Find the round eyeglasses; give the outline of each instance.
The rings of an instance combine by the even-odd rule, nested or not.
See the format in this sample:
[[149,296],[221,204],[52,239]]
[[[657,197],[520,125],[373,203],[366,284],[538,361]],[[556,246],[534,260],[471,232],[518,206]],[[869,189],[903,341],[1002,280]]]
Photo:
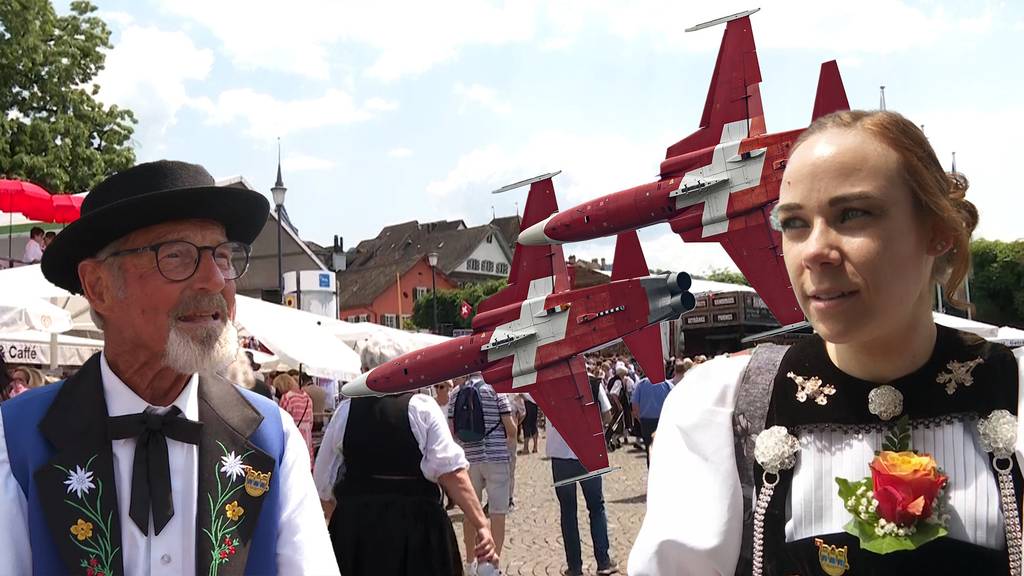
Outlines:
[[184,281],[192,277],[198,269],[202,251],[210,251],[216,266],[225,280],[233,280],[242,276],[248,268],[251,245],[236,241],[227,241],[214,246],[198,246],[185,240],[172,240],[132,249],[121,250],[108,255],[104,260],[118,256],[149,252],[154,254],[158,270],[165,279],[172,281]]

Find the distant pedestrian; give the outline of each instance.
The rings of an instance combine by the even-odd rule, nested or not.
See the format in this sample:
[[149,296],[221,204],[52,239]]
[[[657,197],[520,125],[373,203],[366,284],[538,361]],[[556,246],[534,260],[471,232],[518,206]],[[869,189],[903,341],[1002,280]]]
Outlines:
[[31,228],[30,233],[30,238],[27,242],[23,254],[22,261],[26,264],[36,264],[40,262],[42,258],[44,250],[44,230],[40,227],[36,226]]
[[669,393],[673,389],[674,385],[671,380],[657,383],[652,383],[649,378],[644,377],[637,385],[632,396],[632,408],[634,417],[638,420],[648,466],[650,462],[650,450],[659,421],[663,405]]
[[[607,518],[603,494],[602,477],[596,476],[579,482],[588,509],[591,538],[598,569],[597,574],[601,576],[618,573],[615,563],[611,560]],[[560,524],[567,564],[567,568],[562,572],[563,576],[582,576],[582,553],[577,513],[577,482],[555,487],[560,511]],[[552,475],[554,483],[586,474],[586,470],[555,427],[549,423],[547,434],[546,452],[551,461]],[[611,419],[611,404],[603,388],[594,384],[591,390],[596,390],[602,421],[608,423]]]
[[[505,528],[511,493],[511,475],[510,464],[511,454],[516,448],[516,431],[509,403],[503,395],[498,395],[490,385],[485,383],[480,374],[473,374],[461,386],[458,394],[453,396],[448,407],[449,425],[454,436],[464,449],[470,464],[470,477],[478,499],[487,491],[487,508],[497,553],[501,557],[505,536]],[[466,572],[471,576],[476,574],[472,552],[475,546],[475,532],[467,525],[464,530],[467,567]],[[476,406],[473,413],[466,412],[468,406]],[[482,414],[482,419],[473,418],[477,414]]]
[[309,395],[299,388],[297,381],[291,376],[287,374],[281,374],[274,379],[273,384],[280,398],[279,403],[282,409],[292,417],[309,451],[311,469],[312,467],[313,450],[312,445],[312,423],[313,403]]
[[[524,394],[525,406],[526,413],[522,422],[523,438],[523,454],[531,453],[537,453],[539,439],[538,422],[539,408],[532,398],[529,394]],[[532,440],[532,450],[529,446]]]

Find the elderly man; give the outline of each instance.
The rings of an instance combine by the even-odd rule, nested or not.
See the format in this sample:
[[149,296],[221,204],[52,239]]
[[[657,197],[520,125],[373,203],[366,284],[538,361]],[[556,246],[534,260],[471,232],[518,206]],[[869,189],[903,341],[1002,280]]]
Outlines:
[[249,246],[265,223],[269,206],[260,194],[242,189],[217,187],[208,172],[198,165],[164,161],[137,165],[100,183],[83,202],[81,218],[62,231],[43,254],[42,269],[49,281],[88,298],[96,322],[104,329],[105,348],[66,381],[27,392],[0,407],[0,574],[245,574],[338,574],[309,469],[309,453],[291,418],[265,397],[238,388],[215,374],[235,358],[238,342],[231,322],[235,309],[235,281],[248,268]]

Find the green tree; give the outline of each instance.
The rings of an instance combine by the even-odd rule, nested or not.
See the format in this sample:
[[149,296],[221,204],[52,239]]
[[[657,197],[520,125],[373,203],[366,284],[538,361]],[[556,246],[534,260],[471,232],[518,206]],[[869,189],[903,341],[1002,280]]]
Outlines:
[[[470,284],[462,288],[455,290],[438,291],[437,295],[438,325],[442,332],[449,333],[451,329],[469,329],[477,307],[480,302],[505,287],[507,283],[506,279],[501,279],[475,284]],[[434,296],[429,294],[415,301],[411,322],[414,327],[424,329],[430,329],[433,325],[433,314]],[[460,311],[462,301],[467,302],[473,306],[473,313],[467,318],[462,318]]]
[[130,141],[136,120],[132,112],[114,105],[106,107],[96,99],[100,87],[92,81],[105,65],[106,49],[111,48],[109,28],[95,15],[96,7],[84,0],[71,1],[69,14],[59,17],[48,0],[3,0],[0,4],[0,156],[0,174],[34,182],[53,192],[79,192],[89,190],[105,176],[134,165],[135,157]]
[[973,271],[970,285],[971,299],[976,308],[977,318],[982,321],[1000,325],[1012,325],[1024,328],[1024,240],[1009,242],[980,239],[970,242]]
[[714,269],[709,273],[705,275],[705,279],[713,281],[750,286],[749,282],[741,272],[736,271],[726,268],[720,268],[718,269]]

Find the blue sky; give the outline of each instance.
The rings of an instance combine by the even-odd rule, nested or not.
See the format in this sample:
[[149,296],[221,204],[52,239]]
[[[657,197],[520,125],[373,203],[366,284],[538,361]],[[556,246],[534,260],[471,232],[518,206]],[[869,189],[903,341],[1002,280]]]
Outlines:
[[[667,146],[696,129],[724,27],[683,33],[694,24],[758,5],[728,1],[519,1],[502,4],[473,0],[410,2],[307,0],[94,0],[113,31],[114,46],[100,79],[103,100],[133,108],[139,119],[135,137],[138,160],[179,159],[202,163],[218,178],[241,175],[268,196],[276,170],[276,138],[281,137],[288,210],[304,238],[328,245],[336,233],[350,246],[395,222],[461,218],[473,226],[522,209],[524,190],[494,197],[491,189],[550,170],[563,170],[554,183],[563,208],[588,198],[654,180]],[[752,19],[763,79],[761,87],[768,130],[779,131],[808,124],[820,62],[837,58],[852,107],[877,108],[880,85],[886,85],[887,105],[922,125],[945,164],[955,149],[958,168],[972,180],[969,196],[981,209],[980,236],[1008,240],[1022,237],[1023,186],[1013,176],[1024,113],[1021,55],[1024,44],[1024,13],[1019,2],[802,1],[764,2]],[[685,245],[663,223],[641,233],[650,266],[699,272],[732,264],[718,245]],[[611,258],[612,239],[566,246],[566,254]]]

